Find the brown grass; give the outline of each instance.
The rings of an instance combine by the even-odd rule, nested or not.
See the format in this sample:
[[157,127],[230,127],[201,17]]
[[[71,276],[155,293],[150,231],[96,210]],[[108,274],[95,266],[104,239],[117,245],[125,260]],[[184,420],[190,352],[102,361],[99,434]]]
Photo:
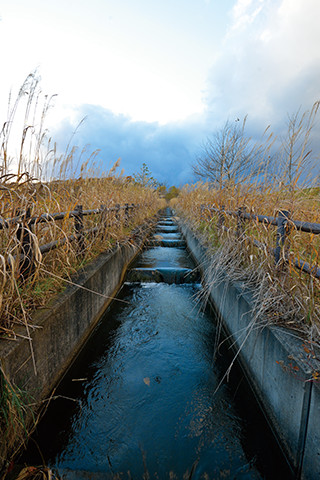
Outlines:
[[[311,339],[319,341],[320,325],[320,299],[319,280],[294,268],[292,263],[276,268],[272,253],[267,248],[261,249],[254,246],[251,239],[255,239],[266,246],[275,247],[276,237],[276,227],[246,220],[241,238],[237,238],[237,218],[225,214],[224,229],[219,228],[218,214],[201,209],[201,205],[210,205],[219,209],[223,204],[226,210],[237,211],[240,206],[245,206],[247,212],[265,215],[277,216],[279,209],[291,209],[293,219],[320,223],[319,204],[319,189],[286,191],[286,189],[276,190],[257,188],[247,185],[224,191],[214,189],[208,185],[198,184],[193,187],[185,187],[174,203],[179,214],[186,218],[197,232],[201,234],[214,253],[210,282],[218,282],[222,270],[235,280],[243,281],[254,292],[255,304],[255,316],[257,321],[268,321],[280,323],[308,332]],[[319,256],[320,240],[319,236],[301,232],[292,228],[282,253],[302,259],[312,265],[319,264]]]
[[[241,131],[228,127],[228,135],[219,134],[210,141],[201,158],[196,160],[195,171],[200,168],[201,178],[207,173],[211,181],[184,187],[177,199],[172,200],[172,204],[181,216],[185,217],[195,230],[201,234],[214,253],[210,281],[219,281],[219,272],[224,271],[232,278],[244,282],[254,293],[255,322],[275,322],[291,326],[308,334],[311,341],[319,342],[320,324],[320,302],[319,279],[294,268],[293,258],[306,262],[313,267],[319,267],[320,236],[301,232],[288,222],[288,236],[281,252],[281,266],[275,266],[274,256],[270,249],[275,248],[277,231],[276,227],[252,221],[243,221],[240,239],[236,216],[224,215],[224,223],[221,229],[221,215],[200,207],[205,204],[216,209],[237,212],[241,207],[248,213],[277,217],[280,210],[289,210],[292,219],[320,224],[320,191],[313,168],[317,163],[317,156],[312,150],[312,139],[319,109],[317,101],[309,112],[300,112],[288,117],[286,137],[280,139],[275,137],[268,127],[265,132],[268,136],[264,141],[255,144],[245,136],[244,126]],[[240,177],[238,173],[241,162],[245,162],[245,173]],[[253,240],[260,242],[262,249],[255,246]],[[240,143],[235,141],[234,135],[240,135]],[[245,144],[242,150],[238,145]]]
[[[32,312],[65,286],[64,280],[68,278],[101,252],[111,249],[119,243],[130,240],[131,231],[153,215],[163,205],[158,195],[153,189],[144,187],[118,173],[119,159],[108,172],[102,172],[95,166],[98,152],[88,153],[84,150],[80,153],[69,143],[66,152],[59,156],[54,145],[45,128],[45,118],[53,98],[44,97],[41,92],[37,75],[33,72],[24,82],[14,102],[10,99],[8,119],[4,123],[0,135],[0,218],[5,220],[29,209],[32,216],[38,216],[45,213],[72,212],[78,205],[82,205],[84,210],[99,208],[103,205],[107,208],[119,205],[132,204],[139,205],[132,214],[129,221],[125,222],[123,211],[117,219],[114,212],[105,216],[105,228],[96,235],[86,235],[85,240],[85,251],[80,256],[76,242],[67,242],[64,246],[42,256],[39,250],[40,246],[59,239],[64,239],[74,233],[74,218],[68,218],[55,222],[37,223],[32,227],[31,232],[36,267],[35,275],[23,282],[19,274],[19,256],[22,250],[21,242],[17,236],[19,227],[16,223],[0,231],[0,336],[10,339],[16,339],[16,325],[25,325],[27,338],[32,327]],[[102,215],[84,216],[84,230],[101,225]]]

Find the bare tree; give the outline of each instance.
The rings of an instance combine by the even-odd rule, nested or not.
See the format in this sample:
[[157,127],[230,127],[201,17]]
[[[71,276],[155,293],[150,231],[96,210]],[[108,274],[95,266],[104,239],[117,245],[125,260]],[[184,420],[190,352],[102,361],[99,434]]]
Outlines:
[[255,148],[251,146],[251,142],[250,138],[246,137],[244,132],[246,119],[240,125],[238,120],[232,124],[228,120],[222,129],[214,134],[212,138],[208,138],[203,148],[203,153],[197,158],[193,167],[194,174],[199,178],[204,179],[215,184],[221,188],[226,185],[231,184],[237,184],[251,173],[254,165],[255,152]]

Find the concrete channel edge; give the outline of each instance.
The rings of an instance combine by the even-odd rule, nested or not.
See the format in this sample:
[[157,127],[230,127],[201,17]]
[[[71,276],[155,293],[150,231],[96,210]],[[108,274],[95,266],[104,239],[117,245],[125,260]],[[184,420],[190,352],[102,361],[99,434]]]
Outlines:
[[[312,382],[310,365],[305,356],[303,348],[303,339],[298,337],[289,330],[274,326],[255,326],[252,322],[252,304],[248,291],[244,292],[241,285],[226,277],[223,281],[209,288],[210,298],[221,318],[225,331],[235,346],[235,350],[243,370],[272,429],[293,470],[296,479],[311,479],[320,478],[320,390],[319,383]],[[204,245],[188,223],[178,219],[179,226],[184,236],[189,250],[202,271],[208,268],[209,263],[214,261],[208,252],[208,248]]]
[[[103,313],[114,298],[123,281],[127,268],[141,250],[155,223],[155,219],[133,232],[133,238],[130,242],[120,245],[112,251],[100,254],[98,258],[94,260],[73,280],[76,285],[70,285],[44,308],[36,312],[33,318],[33,324],[37,326],[31,332],[32,346],[36,368],[35,374],[29,339],[18,337],[16,341],[3,341],[0,346],[0,359],[2,370],[12,385],[18,387],[25,395],[29,402],[35,405],[35,413],[41,404],[45,404],[46,400],[63,376],[83,346],[100,319]],[[4,474],[9,457],[17,446],[16,438],[20,438],[22,432],[17,431],[13,437],[6,440],[2,434],[0,441],[0,471]],[[25,335],[25,328],[19,327],[17,334]],[[32,417],[31,412],[25,422],[32,424]]]

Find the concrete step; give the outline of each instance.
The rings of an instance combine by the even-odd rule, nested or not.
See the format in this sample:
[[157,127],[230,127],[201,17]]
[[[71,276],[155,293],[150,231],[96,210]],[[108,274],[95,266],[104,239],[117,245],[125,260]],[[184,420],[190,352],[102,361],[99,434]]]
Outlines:
[[183,240],[183,238],[180,232],[169,233],[165,232],[157,232],[150,238],[153,240]]
[[193,283],[198,283],[200,279],[199,273],[195,268],[194,270],[187,268],[179,268],[164,267],[160,268],[134,268],[128,271],[126,281],[131,283],[142,282],[150,282],[174,284]]
[[152,247],[160,246],[163,247],[168,247],[185,248],[186,246],[186,244],[184,240],[169,239],[164,239],[160,240],[150,239],[147,244],[147,246]]
[[156,232],[163,233],[175,233],[179,232],[179,231],[178,227],[174,225],[172,226],[158,226],[157,224],[156,228]]
[[172,221],[168,220],[160,220],[157,224],[157,225],[161,225],[163,228],[163,226],[167,226],[169,227],[175,225],[175,223],[171,220]]

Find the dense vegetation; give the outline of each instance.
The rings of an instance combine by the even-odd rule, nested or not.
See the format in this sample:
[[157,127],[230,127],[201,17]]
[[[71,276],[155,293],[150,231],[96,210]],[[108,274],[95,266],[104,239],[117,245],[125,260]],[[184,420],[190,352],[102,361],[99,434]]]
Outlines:
[[45,118],[50,106],[50,99],[42,96],[36,76],[30,75],[21,88],[17,98],[13,104],[9,103],[9,115],[0,133],[1,186],[0,193],[0,215],[3,220],[25,213],[29,208],[31,217],[46,213],[71,212],[80,204],[85,209],[111,208],[117,205],[134,204],[138,207],[130,211],[129,221],[125,220],[123,212],[108,214],[103,226],[101,214],[84,217],[84,230],[96,226],[101,227],[97,234],[84,237],[85,249],[80,256],[76,242],[67,242],[61,247],[42,256],[38,246],[60,239],[65,239],[74,232],[74,219],[68,217],[56,222],[36,223],[30,231],[35,260],[35,274],[25,280],[21,279],[20,265],[20,255],[22,251],[21,239],[19,235],[19,224],[15,223],[0,230],[0,334],[8,338],[15,338],[16,334],[15,325],[23,323],[27,328],[28,337],[32,326],[32,313],[34,309],[46,303],[51,296],[66,286],[66,281],[92,258],[120,242],[129,241],[132,230],[154,214],[160,208],[161,200],[153,185],[118,174],[119,161],[107,172],[103,172],[95,166],[98,151],[88,154],[84,151],[79,153],[76,148],[69,146],[64,154],[59,155],[45,128]]
[[313,174],[313,187],[308,174],[316,164],[315,155],[311,148],[310,142],[319,106],[317,102],[311,112],[295,115],[289,119],[287,136],[277,143],[270,133],[264,143],[254,144],[245,135],[244,124],[240,126],[227,124],[205,144],[203,154],[195,161],[194,170],[199,177],[210,181],[184,187],[177,198],[172,201],[179,215],[184,216],[203,237],[214,253],[210,281],[219,283],[222,268],[234,279],[245,283],[254,292],[254,310],[256,323],[277,322],[297,329],[309,336],[309,340],[319,343],[320,323],[320,302],[319,279],[294,268],[294,258],[308,263],[315,271],[319,264],[320,236],[301,232],[288,220],[286,228],[288,236],[282,248],[280,264],[276,265],[271,249],[275,247],[277,230],[274,226],[247,220],[242,222],[242,232],[239,236],[238,218],[233,216],[211,211],[202,206],[210,206],[222,210],[238,212],[241,207],[248,213],[272,216],[276,217],[280,210],[290,211],[290,219],[320,223],[319,204],[319,188],[314,185],[318,178]]

